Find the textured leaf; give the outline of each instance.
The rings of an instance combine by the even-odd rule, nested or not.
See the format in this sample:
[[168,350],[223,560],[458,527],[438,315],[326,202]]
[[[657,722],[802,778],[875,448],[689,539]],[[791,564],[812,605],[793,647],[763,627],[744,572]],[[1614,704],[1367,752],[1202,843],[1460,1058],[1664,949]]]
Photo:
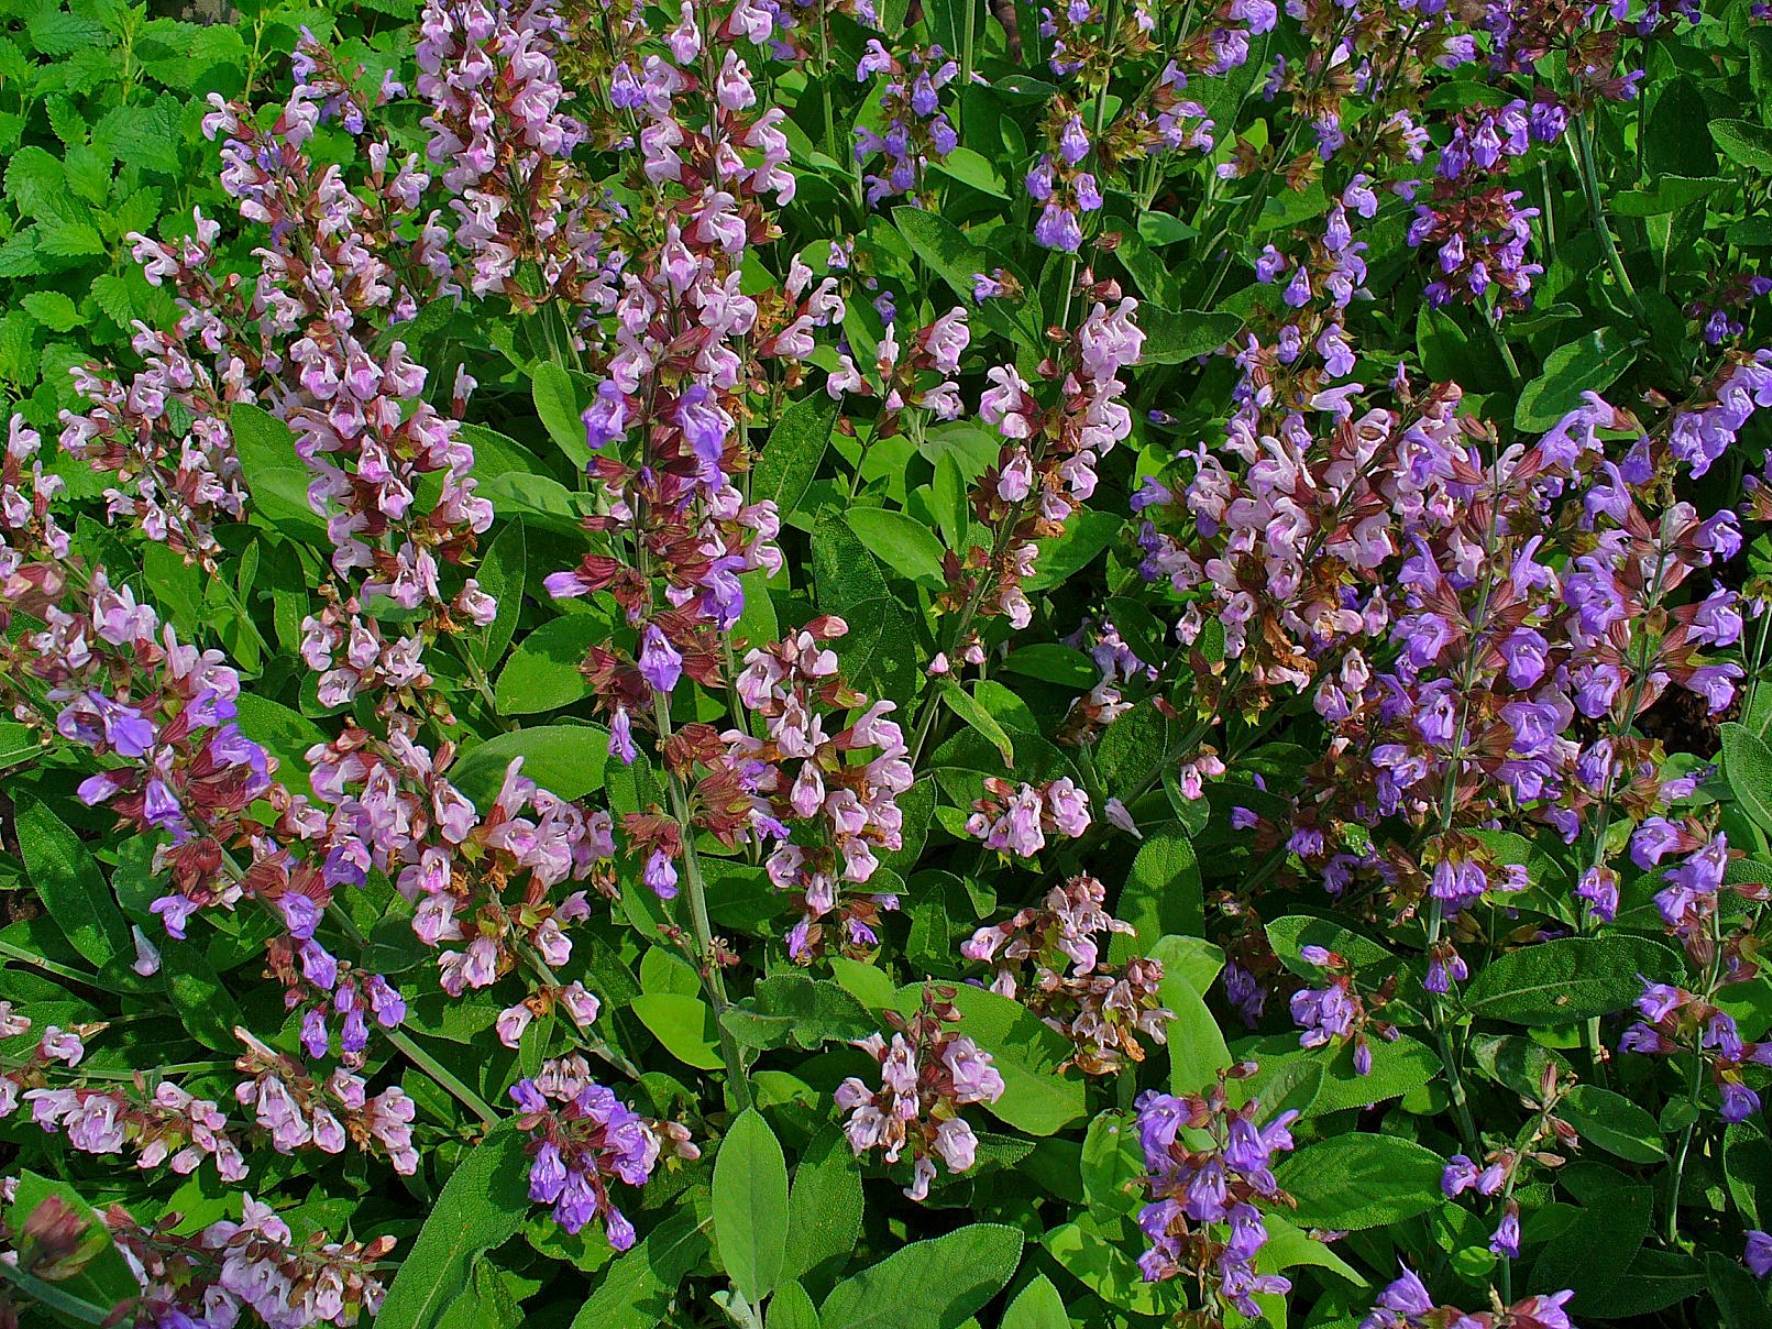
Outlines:
[[1044,1274],[1039,1274],[1018,1293],[1005,1312],[1000,1329],[1070,1329],[1070,1323],[1062,1297],[1058,1290]]
[[1558,939],[1508,952],[1475,974],[1465,992],[1465,1007],[1472,1015],[1525,1025],[1567,1025],[1629,1007],[1641,993],[1639,975],[1653,979],[1677,978],[1682,968],[1679,958],[1665,945],[1647,938],[1614,934]]
[[792,972],[774,974],[758,982],[752,996],[730,1007],[722,1019],[736,1041],[751,1048],[764,1049],[786,1046],[790,1038],[801,1047],[812,1048],[829,1041],[848,1041],[861,1038],[874,1030],[876,1023],[859,1001],[835,983]]
[[1562,1101],[1562,1116],[1578,1130],[1584,1140],[1629,1161],[1640,1163],[1652,1163],[1665,1160],[1666,1153],[1655,1118],[1636,1103],[1622,1095],[1592,1084],[1577,1084]]
[[691,1213],[680,1212],[665,1219],[644,1240],[613,1263],[605,1277],[571,1322],[572,1329],[653,1329],[664,1322],[668,1305],[687,1273],[699,1263],[709,1247],[705,1232]]
[[1020,1230],[1000,1224],[973,1224],[934,1239],[908,1244],[878,1263],[838,1284],[819,1308],[823,1329],[957,1329],[967,1318],[990,1301],[1016,1271],[1024,1241]]
[[440,1324],[450,1305],[468,1286],[475,1257],[505,1241],[519,1229],[530,1207],[527,1191],[527,1161],[523,1151],[524,1137],[510,1124],[496,1128],[459,1163],[442,1190],[399,1269],[375,1321],[377,1329],[427,1329]]
[[1243,321],[1234,314],[1196,310],[1170,311],[1144,301],[1138,309],[1133,319],[1146,336],[1140,359],[1140,365],[1179,364],[1212,353],[1236,335]]
[[791,403],[776,423],[752,471],[750,492],[753,500],[773,499],[783,516],[796,511],[824,456],[840,406],[823,394],[814,394]]
[[1602,392],[1622,375],[1637,358],[1637,348],[1619,331],[1603,327],[1549,353],[1542,374],[1522,389],[1513,419],[1517,428],[1529,431],[1549,430],[1567,413],[1581,407],[1584,392]]
[[564,724],[529,728],[497,736],[468,750],[447,773],[453,784],[484,810],[496,795],[512,757],[524,757],[523,775],[562,798],[574,801],[601,787],[608,756],[608,732],[599,726],[586,724]]
[[712,1214],[715,1241],[732,1283],[754,1305],[772,1291],[782,1271],[789,1218],[787,1169],[781,1146],[761,1115],[751,1108],[737,1116],[721,1143],[714,1164]]
[[496,708],[501,715],[511,716],[538,713],[570,705],[591,694],[591,684],[579,668],[591,644],[607,640],[609,629],[599,616],[576,613],[547,622],[525,636],[510,655],[498,677],[496,688]]
[[941,700],[959,718],[996,748],[1007,768],[1015,766],[1015,754],[1013,742],[996,718],[974,696],[952,680],[943,680],[938,684]]
[[1738,723],[1725,723],[1720,729],[1730,790],[1746,812],[1762,829],[1772,833],[1772,748],[1750,729]]
[[1280,1185],[1298,1200],[1291,1220],[1300,1226],[1355,1230],[1397,1223],[1441,1204],[1440,1179],[1445,1159],[1416,1143],[1392,1136],[1356,1133],[1332,1137],[1294,1152],[1275,1171]]
[[577,375],[554,362],[541,362],[534,370],[531,387],[537,413],[550,437],[574,468],[584,468],[591,456],[581,415],[582,409],[589,404],[594,387],[583,374]]
[[840,1127],[832,1123],[819,1131],[804,1149],[795,1168],[789,1199],[789,1221],[782,1276],[800,1279],[827,1262],[841,1263],[852,1253],[861,1230],[864,1201],[859,1166]]
[[941,565],[943,551],[939,540],[924,523],[902,512],[872,507],[851,507],[846,514],[848,524],[867,549],[889,567],[909,579],[940,587],[946,585]]
[[31,881],[48,912],[76,951],[97,968],[133,956],[133,945],[125,919],[98,864],[72,830],[44,804],[30,795],[19,795],[14,805],[19,849]]
[[257,406],[238,403],[231,408],[229,423],[253,508],[272,525],[295,538],[323,548],[328,546],[325,523],[306,502],[311,476],[295,451],[295,440],[288,426]]
[[[1084,1084],[1074,1072],[1061,1073],[1057,1068],[1072,1054],[1072,1044],[1022,1005],[982,988],[961,984],[952,999],[963,1015],[965,1034],[991,1056],[1006,1086],[1002,1097],[984,1108],[1007,1124],[1034,1135],[1051,1135],[1085,1114]],[[912,984],[899,989],[896,1005],[901,1013],[912,1014],[921,1004],[923,984]]]

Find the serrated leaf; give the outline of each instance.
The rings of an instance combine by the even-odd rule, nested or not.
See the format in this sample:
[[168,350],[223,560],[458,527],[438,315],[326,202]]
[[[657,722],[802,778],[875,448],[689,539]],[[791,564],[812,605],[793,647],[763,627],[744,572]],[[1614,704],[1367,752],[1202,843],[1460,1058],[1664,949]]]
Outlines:
[[80,322],[78,310],[73,301],[62,292],[41,290],[29,293],[20,298],[19,303],[37,322],[57,332],[68,332]]

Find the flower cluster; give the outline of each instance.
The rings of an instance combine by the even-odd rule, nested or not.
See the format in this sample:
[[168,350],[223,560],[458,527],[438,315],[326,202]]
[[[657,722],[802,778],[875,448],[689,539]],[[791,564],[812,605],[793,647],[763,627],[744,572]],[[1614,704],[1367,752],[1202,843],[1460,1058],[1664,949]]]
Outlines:
[[1137,1101],[1137,1127],[1147,1173],[1144,1183],[1149,1200],[1139,1213],[1138,1225],[1151,1245],[1137,1261],[1144,1279],[1153,1282],[1182,1277],[1210,1288],[1213,1299],[1255,1319],[1262,1314],[1253,1296],[1288,1292],[1292,1283],[1281,1275],[1257,1273],[1254,1258],[1269,1239],[1260,1205],[1286,1202],[1271,1170],[1275,1154],[1292,1151],[1294,1143],[1289,1129],[1299,1114],[1288,1109],[1263,1125],[1256,1099],[1232,1108],[1227,1087],[1255,1073],[1254,1063],[1242,1063],[1221,1075],[1205,1093],[1179,1096],[1148,1090]]
[[1068,777],[1058,777],[1039,786],[1024,783],[1017,785],[993,775],[984,779],[984,795],[975,802],[965,827],[986,848],[1012,858],[1033,859],[1046,847],[1048,835],[1057,835],[1072,839],[1080,838],[1091,826],[1088,795]]
[[1404,1266],[1400,1275],[1380,1293],[1374,1309],[1361,1323],[1361,1329],[1426,1329],[1443,1324],[1478,1329],[1506,1329],[1511,1326],[1534,1329],[1576,1329],[1563,1308],[1575,1295],[1568,1289],[1550,1295],[1536,1294],[1508,1307],[1468,1314],[1448,1304],[1438,1304],[1418,1276]]
[[601,1219],[613,1249],[626,1252],[634,1243],[636,1232],[609,1195],[613,1180],[638,1188],[647,1181],[665,1148],[674,1158],[695,1159],[700,1153],[679,1127],[645,1121],[619,1101],[611,1091],[591,1080],[582,1056],[547,1061],[535,1077],[519,1080],[510,1093],[519,1110],[516,1126],[530,1135],[529,1195],[533,1202],[552,1206],[553,1217],[567,1233],[577,1233],[594,1220]]
[[[1159,1004],[1163,965],[1154,959],[1134,957],[1122,967],[1107,963],[1097,939],[1099,935],[1131,935],[1135,929],[1105,911],[1105,887],[1094,878],[1083,874],[1049,890],[1040,907],[1022,909],[1006,921],[979,929],[960,948],[963,958],[995,966],[990,990],[1020,1000],[1076,1046],[1073,1063],[1087,1075],[1119,1073],[1127,1061],[1139,1063],[1145,1056],[1140,1034],[1162,1045],[1172,1013]],[[1034,973],[1024,981],[1020,971],[1031,965]]]
[[1641,1018],[1626,1029],[1619,1043],[1622,1051],[1657,1057],[1695,1057],[1708,1074],[1719,1098],[1721,1118],[1728,1122],[1743,1122],[1761,1110],[1761,1095],[1745,1082],[1746,1067],[1772,1067],[1772,1042],[1751,1042],[1742,1038],[1732,1015],[1680,986],[1643,980],[1644,989],[1635,1006]]
[[[828,644],[848,633],[843,620],[823,615],[783,642],[749,651],[733,686],[744,710],[762,721],[760,734],[734,728],[719,736],[721,747],[696,789],[703,811],[703,825],[727,839],[746,834],[775,844],[763,862],[772,885],[791,894],[801,917],[787,936],[790,956],[807,964],[830,947],[855,955],[877,945],[877,910],[898,907],[892,895],[863,892],[880,864],[875,850],[895,851],[902,846],[902,813],[896,801],[914,780],[893,702],[872,702],[843,683],[836,654]],[[861,712],[848,725],[826,717]]]
[[903,195],[915,199],[926,191],[926,162],[945,158],[958,144],[958,133],[941,105],[940,91],[959,76],[959,66],[939,45],[907,51],[902,60],[886,50],[876,38],[869,38],[865,54],[855,69],[857,81],[876,80],[880,97],[881,127],[877,130],[863,126],[855,130],[854,160],[864,166],[876,156],[883,158],[879,169],[863,176],[868,207],[877,207],[885,199]]
[[172,1217],[149,1229],[115,1207],[105,1215],[113,1239],[129,1255],[143,1286],[134,1323],[160,1329],[231,1329],[249,1309],[270,1329],[310,1329],[318,1325],[351,1326],[379,1310],[385,1291],[376,1266],[393,1249],[394,1239],[385,1235],[367,1243],[328,1240],[322,1232],[299,1244],[287,1223],[267,1204],[244,1193],[241,1221],[220,1220],[191,1235],[178,1234]]
[[926,986],[921,1009],[908,1020],[887,1011],[892,1033],[890,1044],[877,1032],[856,1044],[880,1064],[880,1087],[872,1090],[856,1076],[845,1079],[836,1091],[836,1106],[849,1115],[843,1129],[856,1156],[878,1149],[885,1164],[895,1164],[909,1149],[913,1178],[904,1193],[913,1200],[923,1201],[936,1174],[938,1157],[952,1174],[970,1170],[976,1161],[977,1137],[959,1110],[968,1104],[996,1102],[1006,1087],[991,1058],[969,1038],[946,1027],[961,1018],[950,991]]

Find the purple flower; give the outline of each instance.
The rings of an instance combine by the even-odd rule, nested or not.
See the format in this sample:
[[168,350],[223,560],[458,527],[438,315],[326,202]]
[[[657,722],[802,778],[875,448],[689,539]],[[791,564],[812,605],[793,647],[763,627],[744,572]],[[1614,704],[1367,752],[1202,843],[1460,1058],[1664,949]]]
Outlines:
[[637,662],[640,673],[649,685],[659,692],[668,694],[674,689],[682,673],[683,657],[671,644],[656,624],[648,624],[642,634],[641,649]]

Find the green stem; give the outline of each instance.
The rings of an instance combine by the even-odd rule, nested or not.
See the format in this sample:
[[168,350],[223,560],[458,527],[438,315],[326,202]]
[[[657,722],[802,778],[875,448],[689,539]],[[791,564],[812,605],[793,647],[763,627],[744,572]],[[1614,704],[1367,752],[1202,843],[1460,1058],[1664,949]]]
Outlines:
[[41,970],[47,973],[96,988],[104,986],[103,981],[99,976],[65,966],[5,941],[0,941],[0,955]]
[[1647,318],[1640,299],[1629,277],[1607,221],[1599,189],[1599,179],[1592,146],[1593,127],[1587,121],[1585,113],[1579,113],[1574,117],[1573,133],[1577,146],[1577,166],[1588,201],[1592,223],[1600,239],[1602,250],[1613,276],[1639,318]]
[[[675,771],[666,770],[671,807],[680,827],[684,857],[684,893],[688,901],[702,978],[714,1012],[721,1052],[733,1098],[741,1111],[750,1107],[752,1099],[742,1055],[723,1018],[730,1004],[713,944],[713,936],[706,903],[705,885],[698,853],[694,843],[694,828],[686,789]],[[654,692],[654,711],[662,749],[672,732],[666,695]]]
[[0,1277],[12,1283],[34,1301],[49,1309],[85,1324],[99,1326],[113,1324],[113,1309],[97,1306],[53,1283],[26,1272],[7,1262],[0,1262]]
[[496,1125],[501,1119],[498,1113],[468,1085],[453,1074],[434,1057],[401,1029],[396,1028],[385,1032],[386,1039],[410,1060],[473,1112],[487,1125]]

